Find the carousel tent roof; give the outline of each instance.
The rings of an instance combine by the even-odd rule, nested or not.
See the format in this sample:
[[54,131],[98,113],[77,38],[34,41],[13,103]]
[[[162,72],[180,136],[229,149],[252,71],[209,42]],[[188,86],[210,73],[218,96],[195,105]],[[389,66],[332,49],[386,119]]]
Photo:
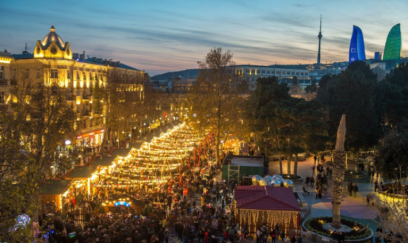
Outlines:
[[91,177],[93,173],[97,168],[96,166],[75,166],[75,168],[66,176],[69,178],[89,178]]
[[230,158],[231,162],[231,165],[247,166],[252,167],[263,167],[264,165],[264,158],[262,157],[244,156],[234,156]]
[[49,179],[51,180],[46,180],[42,186],[41,187],[41,194],[61,194],[65,192],[71,182],[71,180],[65,180]]
[[235,191],[234,198],[236,201],[237,208],[244,209],[272,210],[287,211],[301,211],[296,199],[291,188],[276,187],[270,186],[239,186]]

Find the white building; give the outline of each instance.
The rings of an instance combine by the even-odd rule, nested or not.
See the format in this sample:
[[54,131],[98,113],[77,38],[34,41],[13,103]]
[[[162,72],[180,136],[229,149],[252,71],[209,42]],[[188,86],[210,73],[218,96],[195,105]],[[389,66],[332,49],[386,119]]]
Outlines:
[[245,65],[236,65],[236,73],[243,77],[247,77],[249,82],[250,89],[255,90],[256,80],[261,77],[270,77],[275,76],[282,82],[290,84],[292,78],[296,76],[298,79],[298,84],[301,86],[306,86],[311,84],[309,77],[309,70],[295,65],[292,67],[289,65],[281,66],[277,65],[269,66]]

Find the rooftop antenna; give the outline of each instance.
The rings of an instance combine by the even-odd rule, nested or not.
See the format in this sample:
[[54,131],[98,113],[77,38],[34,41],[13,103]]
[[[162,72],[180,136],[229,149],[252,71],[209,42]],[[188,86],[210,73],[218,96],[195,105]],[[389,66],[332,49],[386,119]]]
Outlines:
[[317,61],[317,65],[320,65],[321,63],[320,59],[321,55],[321,43],[322,35],[321,31],[322,21],[322,14],[320,17],[320,26],[318,38],[319,39],[318,54]]

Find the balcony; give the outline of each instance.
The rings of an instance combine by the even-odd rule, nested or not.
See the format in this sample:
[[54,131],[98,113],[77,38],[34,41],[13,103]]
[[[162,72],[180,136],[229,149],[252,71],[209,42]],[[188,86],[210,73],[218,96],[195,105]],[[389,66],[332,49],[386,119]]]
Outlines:
[[5,79],[0,79],[0,86],[7,86],[7,80]]
[[90,97],[88,95],[84,94],[82,96],[82,100],[87,101],[91,100],[90,99]]

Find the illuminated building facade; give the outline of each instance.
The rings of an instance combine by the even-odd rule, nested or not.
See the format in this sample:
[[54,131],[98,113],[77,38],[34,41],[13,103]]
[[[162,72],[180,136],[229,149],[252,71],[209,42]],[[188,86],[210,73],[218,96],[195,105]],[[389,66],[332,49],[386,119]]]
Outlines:
[[0,52],[0,105],[1,111],[7,110],[9,108],[6,104],[8,98],[10,94],[10,84],[14,84],[10,82],[11,71],[10,66],[11,63],[14,59],[9,52]]
[[400,24],[396,24],[396,25],[392,27],[387,37],[387,38],[384,51],[383,60],[397,60],[401,58],[401,35]]
[[353,31],[350,44],[349,53],[349,63],[351,63],[355,61],[362,61],[366,59],[365,50],[364,39],[363,34],[361,30],[358,26],[353,26]]
[[[62,39],[55,31],[54,25],[52,26],[49,33],[44,37],[42,41],[38,40],[36,43],[33,54],[24,51],[23,54],[13,55],[9,57],[3,57],[0,52],[0,67],[6,71],[3,76],[8,75],[8,86],[13,79],[17,83],[24,80],[27,80],[32,83],[42,83],[47,86],[57,85],[66,89],[66,97],[67,103],[77,114],[74,129],[77,135],[73,140],[72,144],[90,151],[98,148],[102,141],[104,134],[104,129],[106,122],[107,102],[96,95],[94,91],[96,86],[105,87],[110,83],[114,82],[123,92],[133,92],[142,99],[143,95],[143,85],[145,78],[145,72],[128,66],[121,63],[95,57],[85,59],[85,53],[80,59],[78,54],[72,53],[69,42],[64,43]],[[5,60],[9,63],[2,63],[1,60]],[[116,77],[113,82],[112,76]],[[10,65],[5,67],[3,64]]]

